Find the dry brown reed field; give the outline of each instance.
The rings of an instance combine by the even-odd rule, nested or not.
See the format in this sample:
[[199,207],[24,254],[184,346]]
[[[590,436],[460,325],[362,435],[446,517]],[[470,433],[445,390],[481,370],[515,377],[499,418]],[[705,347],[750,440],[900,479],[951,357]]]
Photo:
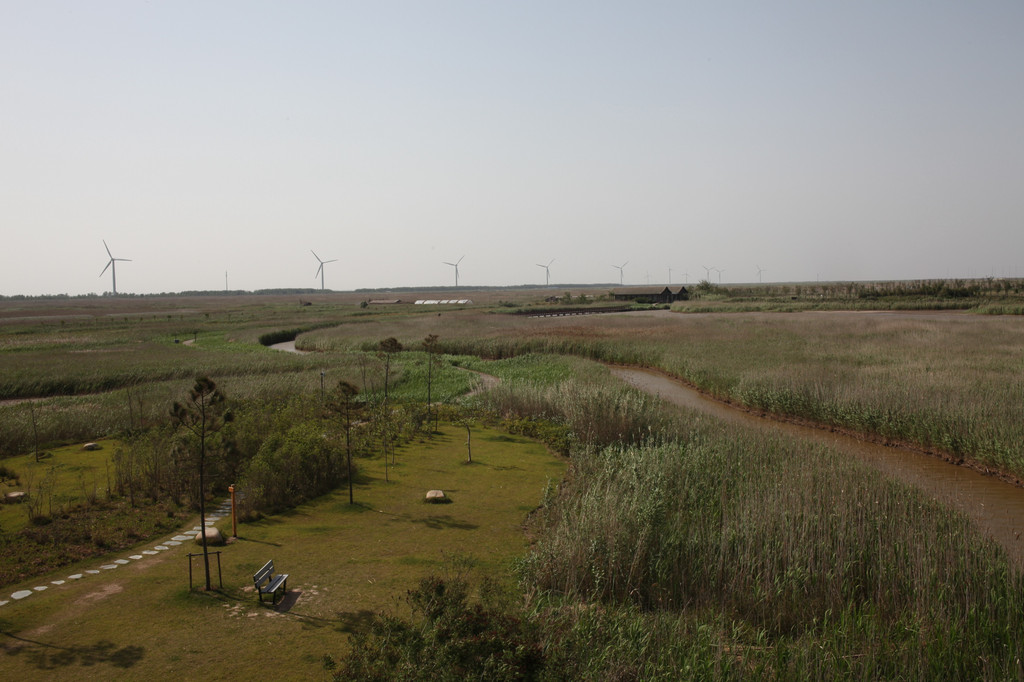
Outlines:
[[[449,314],[441,318],[413,317],[388,321],[389,328],[401,338],[437,332],[446,351],[499,359],[529,353],[570,354],[604,361],[660,368],[719,398],[774,413],[793,416],[886,439],[908,442],[1024,479],[1024,422],[1021,411],[1024,389],[1024,318],[948,312],[834,312],[703,314],[635,313],[540,319],[476,313]],[[302,342],[312,348],[359,347],[364,329],[342,327],[308,334]]]

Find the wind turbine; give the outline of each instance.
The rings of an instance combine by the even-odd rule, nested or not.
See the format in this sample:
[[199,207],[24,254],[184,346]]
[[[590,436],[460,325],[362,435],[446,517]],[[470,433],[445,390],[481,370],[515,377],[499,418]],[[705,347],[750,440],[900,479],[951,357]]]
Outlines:
[[318,261],[320,265],[314,277],[315,278],[319,275],[321,279],[321,290],[324,291],[324,266],[326,263],[335,262],[338,260],[337,259],[325,260],[320,259],[311,249],[311,252]]
[[718,283],[721,284],[721,279],[722,273],[726,270],[717,268],[712,268],[715,269],[717,273],[718,271]]
[[612,267],[618,269],[620,272],[620,286],[624,285],[623,284],[623,279],[624,267],[629,264],[627,260],[620,266],[616,265],[612,265]]
[[706,276],[705,280],[710,282],[710,270],[715,269],[712,265],[712,267],[706,266],[702,266],[706,271]]
[[448,262],[442,262],[445,264],[449,265],[453,267],[455,272],[455,286],[458,287],[458,266],[464,258],[464,255],[454,263]]
[[546,286],[549,286],[550,282],[550,274],[549,270],[550,266],[554,261],[556,259],[552,259],[547,265],[537,264],[537,266],[545,269],[546,275]]
[[115,263],[118,261],[129,261],[132,259],[117,258],[113,257],[111,252],[104,239],[103,243],[110,259],[107,264],[101,272],[100,276],[101,278],[108,268],[111,270],[112,276],[112,291],[113,295],[117,295],[116,282],[116,267]]
[[761,267],[756,265],[757,272],[759,280],[759,283],[763,283],[762,274],[766,271],[765,269]]

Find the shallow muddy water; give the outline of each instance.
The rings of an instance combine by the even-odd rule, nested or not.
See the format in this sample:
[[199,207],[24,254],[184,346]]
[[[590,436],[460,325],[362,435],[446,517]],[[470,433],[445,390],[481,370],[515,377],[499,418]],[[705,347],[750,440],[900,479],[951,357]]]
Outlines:
[[686,385],[656,372],[631,368],[613,367],[611,373],[635,387],[658,396],[673,404],[693,409],[733,423],[742,424],[828,445],[839,451],[855,457],[894,478],[913,485],[933,497],[966,513],[979,529],[1004,547],[1017,567],[1024,569],[1024,491],[997,478],[905,448],[885,446],[867,442],[840,433],[763,418],[729,406],[704,396]]
[[288,341],[270,345],[269,348],[277,350],[299,354],[306,354],[309,352],[297,349],[295,340]]

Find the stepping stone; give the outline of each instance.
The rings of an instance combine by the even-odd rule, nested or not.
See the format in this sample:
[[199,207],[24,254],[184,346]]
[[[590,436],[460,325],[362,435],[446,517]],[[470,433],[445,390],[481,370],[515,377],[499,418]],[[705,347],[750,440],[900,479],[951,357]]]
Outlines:
[[82,578],[84,574],[78,573],[80,574],[75,574],[68,576],[68,579],[73,580],[78,580]]
[[167,546],[162,545],[158,545],[154,547],[155,550],[160,551],[165,551],[169,549]]
[[154,555],[158,554],[158,552],[151,550],[144,550],[141,554],[148,555]]
[[63,580],[56,580],[51,582],[51,584],[59,586],[65,584],[65,581]]
[[182,532],[184,533],[182,534],[186,536],[186,538],[191,537],[193,537],[199,534],[199,530],[197,529],[198,530],[193,530]]
[[177,535],[172,538],[175,541],[186,541],[191,539],[191,536],[187,535]]
[[9,603],[9,600],[0,600],[0,607],[1,607]]
[[106,565],[102,565],[100,568],[103,570],[109,570],[118,568],[118,564],[108,564]]
[[192,530],[196,532],[197,533],[202,530],[202,527],[200,526],[194,526]]
[[118,559],[113,561],[115,564],[124,565],[130,563],[129,560],[125,559]]
[[44,585],[45,586],[38,586],[33,588],[34,590],[38,592],[45,591],[49,587]]
[[139,554],[133,554],[135,555],[130,555],[130,559],[134,560],[138,560],[143,558],[143,555]]
[[23,590],[15,592],[10,597],[15,600],[20,600],[25,598],[34,593],[30,590]]
[[91,569],[85,571],[85,573],[92,575],[99,574],[100,572],[99,570]]
[[177,546],[181,544],[181,542],[174,540],[169,540],[164,543],[165,545],[170,546]]

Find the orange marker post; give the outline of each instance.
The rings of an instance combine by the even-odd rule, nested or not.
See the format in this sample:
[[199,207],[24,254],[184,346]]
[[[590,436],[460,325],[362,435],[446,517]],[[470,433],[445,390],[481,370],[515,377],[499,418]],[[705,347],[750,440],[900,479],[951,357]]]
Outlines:
[[230,494],[231,508],[232,532],[232,537],[237,538],[237,526],[235,502],[235,489],[233,485],[230,485],[228,490]]

